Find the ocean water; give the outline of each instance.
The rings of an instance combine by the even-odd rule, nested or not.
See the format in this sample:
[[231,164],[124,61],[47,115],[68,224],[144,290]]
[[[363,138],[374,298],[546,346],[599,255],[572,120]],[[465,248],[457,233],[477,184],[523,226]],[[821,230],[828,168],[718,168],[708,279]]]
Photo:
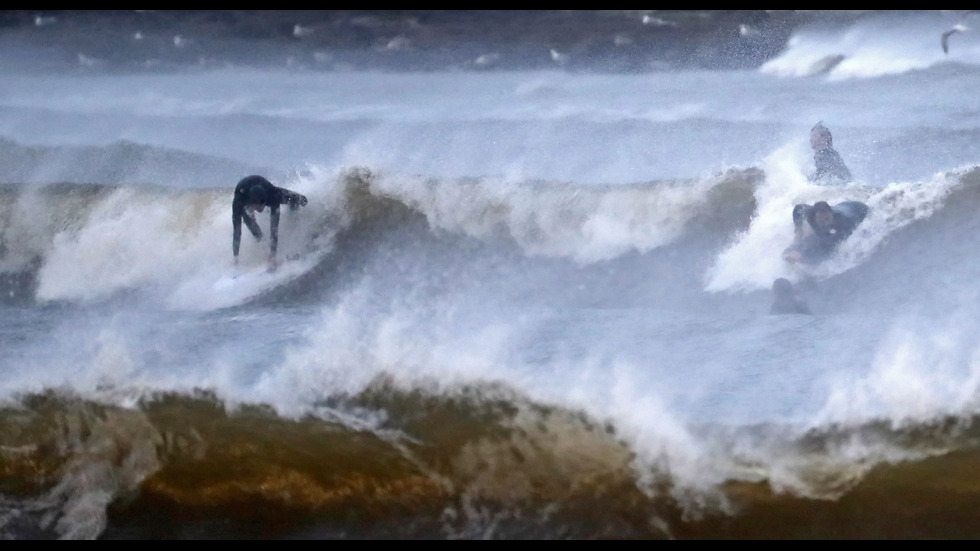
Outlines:
[[[876,14],[850,23],[799,28],[782,54],[753,70],[608,74],[584,71],[439,71],[412,73],[231,66],[123,73],[85,64],[33,71],[18,63],[0,78],[0,539],[846,539],[978,537],[980,421],[980,220],[980,36],[961,32],[944,54],[938,36],[957,21],[953,11]],[[267,243],[243,234],[240,266],[232,262],[230,206],[236,181],[254,172],[310,198],[307,207],[281,215],[279,270],[266,272]],[[807,271],[787,264],[779,254],[793,239],[793,204],[864,200],[871,212],[832,259]],[[840,185],[813,185],[809,129],[822,120],[856,180]],[[770,315],[772,281],[782,276],[798,283],[814,315]]]

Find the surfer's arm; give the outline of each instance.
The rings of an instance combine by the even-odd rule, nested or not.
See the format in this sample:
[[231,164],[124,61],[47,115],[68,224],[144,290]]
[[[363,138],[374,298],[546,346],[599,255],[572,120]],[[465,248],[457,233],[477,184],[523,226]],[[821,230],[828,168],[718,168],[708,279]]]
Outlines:
[[786,249],[783,253],[783,257],[785,261],[792,262],[800,262],[803,258],[801,251],[793,247],[791,247]]
[[280,216],[280,209],[278,205],[273,205],[270,209],[270,258],[275,258],[277,252],[278,240],[278,231]]
[[797,263],[814,264],[820,262],[832,252],[837,243],[829,238],[822,238],[814,234],[810,234],[805,237],[797,240],[783,252],[783,259],[789,262]]
[[233,207],[233,254],[237,261],[240,247],[241,231],[242,215],[241,210]]
[[280,187],[284,202],[288,203],[291,210],[297,210],[300,206],[305,206],[308,202],[307,198],[303,195]]
[[257,240],[261,240],[262,236],[261,230],[254,218],[245,209],[243,204],[234,203],[232,208],[233,222],[233,254],[236,260],[239,254],[241,237],[242,232],[241,227],[243,221],[253,235]]
[[255,239],[261,241],[263,235],[261,229],[253,216],[247,211],[243,210],[241,215],[243,219],[245,224],[248,228]]

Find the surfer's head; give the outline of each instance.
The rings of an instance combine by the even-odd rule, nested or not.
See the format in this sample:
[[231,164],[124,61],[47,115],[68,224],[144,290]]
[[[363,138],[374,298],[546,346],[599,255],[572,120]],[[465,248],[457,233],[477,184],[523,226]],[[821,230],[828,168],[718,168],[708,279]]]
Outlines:
[[821,201],[814,204],[808,214],[810,225],[816,230],[824,232],[828,232],[833,229],[834,223],[834,214],[830,205],[826,201]]
[[832,136],[830,130],[819,121],[811,130],[810,136],[811,146],[814,150],[832,148]]
[[772,292],[778,297],[792,297],[794,294],[794,289],[792,284],[787,278],[777,278],[772,285]]
[[265,188],[259,185],[253,185],[249,191],[246,206],[250,207],[259,212],[264,210],[267,194]]

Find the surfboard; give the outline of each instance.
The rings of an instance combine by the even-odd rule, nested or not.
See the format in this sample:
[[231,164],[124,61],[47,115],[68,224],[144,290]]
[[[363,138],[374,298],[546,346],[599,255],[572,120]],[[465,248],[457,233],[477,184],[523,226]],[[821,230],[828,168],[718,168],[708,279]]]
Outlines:
[[218,278],[213,285],[215,291],[222,292],[237,288],[259,290],[275,284],[284,278],[289,278],[302,272],[302,268],[305,264],[289,262],[279,266],[274,272],[266,267],[250,268]]
[[249,265],[214,268],[193,275],[180,285],[171,295],[168,301],[171,307],[179,309],[210,310],[224,308],[237,305],[288,282],[312,269],[322,259],[322,254],[311,254],[306,256],[281,262],[275,271],[270,271],[267,264],[263,263]]

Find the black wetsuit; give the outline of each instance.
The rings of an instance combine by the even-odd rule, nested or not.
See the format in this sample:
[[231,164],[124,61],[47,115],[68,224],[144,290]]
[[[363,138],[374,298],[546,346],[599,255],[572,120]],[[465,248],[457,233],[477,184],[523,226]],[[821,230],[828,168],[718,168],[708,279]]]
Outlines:
[[810,178],[811,181],[834,179],[840,180],[844,182],[848,182],[852,180],[852,175],[837,151],[830,147],[815,150],[814,155],[815,172]]
[[278,229],[280,214],[280,204],[287,203],[292,211],[307,204],[307,197],[283,188],[276,187],[263,176],[252,175],[242,179],[236,187],[232,206],[233,226],[233,251],[235,258],[239,254],[242,220],[257,240],[261,240],[262,232],[253,215],[245,209],[252,187],[261,186],[265,191],[263,204],[270,209],[270,251],[272,256],[276,255],[278,242]]
[[[814,223],[814,210],[811,205],[795,205],[793,212],[793,218],[797,228],[797,241],[789,248],[799,251],[802,256],[802,261],[808,263],[818,263],[832,254],[839,244],[852,234],[854,230],[865,218],[869,209],[867,205],[858,201],[845,201],[831,207],[833,214],[833,226],[827,231],[820,230],[818,225]],[[812,229],[812,233],[804,236],[800,230],[804,219]]]

